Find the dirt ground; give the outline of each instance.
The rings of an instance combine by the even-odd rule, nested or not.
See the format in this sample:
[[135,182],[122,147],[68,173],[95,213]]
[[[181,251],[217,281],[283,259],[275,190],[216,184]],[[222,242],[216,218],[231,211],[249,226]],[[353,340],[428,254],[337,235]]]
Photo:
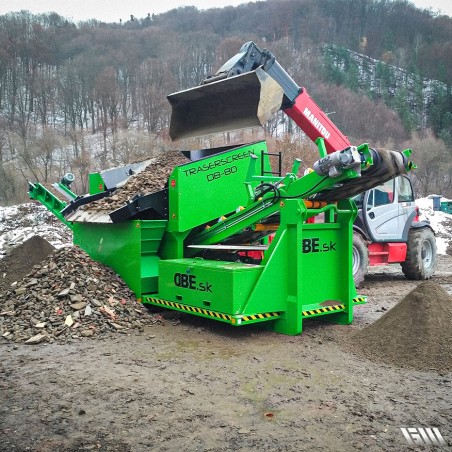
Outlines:
[[[404,279],[399,266],[372,269],[360,293],[369,297],[368,304],[356,307],[354,325],[342,326],[326,324],[316,320],[305,321],[303,335],[292,337],[248,327],[234,328],[222,323],[167,311],[164,325],[157,324],[131,335],[120,334],[107,340],[85,339],[61,345],[57,343],[30,346],[0,341],[0,451],[6,451],[227,451],[349,451],[353,450],[388,451],[426,450],[418,446],[409,446],[399,427],[437,427],[448,444],[443,450],[452,450],[452,375],[404,369],[362,359],[347,351],[343,340],[358,329],[374,322],[419,283]],[[442,255],[434,280],[452,294],[452,256]]]

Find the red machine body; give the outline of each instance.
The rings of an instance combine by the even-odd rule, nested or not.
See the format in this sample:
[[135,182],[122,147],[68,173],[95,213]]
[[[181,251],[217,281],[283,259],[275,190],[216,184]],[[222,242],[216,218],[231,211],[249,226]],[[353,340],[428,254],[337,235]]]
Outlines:
[[369,259],[369,265],[372,266],[384,265],[392,263],[399,263],[404,262],[406,258],[407,248],[407,243],[398,242],[396,243],[371,243],[368,245]]

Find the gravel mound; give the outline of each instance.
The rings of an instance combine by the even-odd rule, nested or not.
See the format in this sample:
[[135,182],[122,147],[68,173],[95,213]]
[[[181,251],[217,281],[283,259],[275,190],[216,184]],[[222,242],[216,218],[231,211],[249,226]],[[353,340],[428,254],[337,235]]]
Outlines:
[[155,158],[147,167],[137,174],[130,177],[123,186],[115,190],[111,196],[99,200],[80,207],[80,209],[88,211],[110,211],[122,207],[129,200],[139,194],[141,195],[153,193],[162,190],[165,186],[172,171],[177,166],[190,162],[181,152],[175,151],[169,151]]
[[142,330],[144,326],[156,323],[160,317],[149,314],[146,308],[137,302],[133,294],[123,281],[109,268],[92,260],[85,252],[75,246],[57,250],[33,269],[28,275],[12,285],[8,291],[0,294],[0,337],[9,341],[33,344],[43,342],[65,341],[82,337],[103,337],[113,332],[126,333],[134,329]]
[[41,262],[55,250],[55,248],[40,236],[34,236],[12,249],[10,253],[4,258],[0,260],[0,292],[8,288],[15,281],[20,279],[30,272],[33,266]]
[[374,323],[356,333],[347,341],[347,345],[356,353],[374,361],[380,361],[397,366],[413,368],[419,370],[434,370],[440,372],[447,372],[452,371],[452,298],[443,287],[432,281],[427,281],[420,284],[408,294],[393,308]]

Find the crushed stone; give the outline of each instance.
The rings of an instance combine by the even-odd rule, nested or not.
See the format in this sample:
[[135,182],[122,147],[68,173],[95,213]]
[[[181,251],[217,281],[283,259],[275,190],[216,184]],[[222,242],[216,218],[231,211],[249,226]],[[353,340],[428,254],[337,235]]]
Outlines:
[[77,247],[66,247],[55,251],[39,264],[33,267],[28,275],[13,284],[6,292],[0,293],[0,340],[32,344],[57,341],[64,342],[85,337],[105,337],[113,333],[127,334],[134,330],[142,331],[145,325],[151,325],[162,321],[161,316],[151,315],[147,309],[137,301],[133,293],[113,270],[93,260],[82,250]]
[[137,195],[143,195],[153,193],[164,189],[173,170],[177,166],[190,162],[181,152],[175,151],[163,153],[150,162],[148,166],[138,173],[130,177],[123,186],[116,189],[111,195],[80,207],[79,209],[87,211],[110,211],[121,207],[128,201]]

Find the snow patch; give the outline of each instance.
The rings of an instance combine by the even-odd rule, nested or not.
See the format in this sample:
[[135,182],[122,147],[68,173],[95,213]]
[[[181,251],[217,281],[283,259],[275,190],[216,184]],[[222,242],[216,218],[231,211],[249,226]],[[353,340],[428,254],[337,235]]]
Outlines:
[[[436,236],[437,250],[438,254],[447,254],[448,245],[452,247],[452,214],[450,214],[440,211],[433,210],[433,203],[432,194],[428,197],[416,199],[416,204],[420,211],[420,220],[429,220]],[[441,198],[441,202],[450,201],[446,198]]]
[[43,205],[32,203],[28,203],[7,207],[0,207],[0,258],[6,254],[13,248],[19,245],[34,236],[39,236],[43,238],[56,248],[60,248],[72,244],[72,232],[49,211]]

